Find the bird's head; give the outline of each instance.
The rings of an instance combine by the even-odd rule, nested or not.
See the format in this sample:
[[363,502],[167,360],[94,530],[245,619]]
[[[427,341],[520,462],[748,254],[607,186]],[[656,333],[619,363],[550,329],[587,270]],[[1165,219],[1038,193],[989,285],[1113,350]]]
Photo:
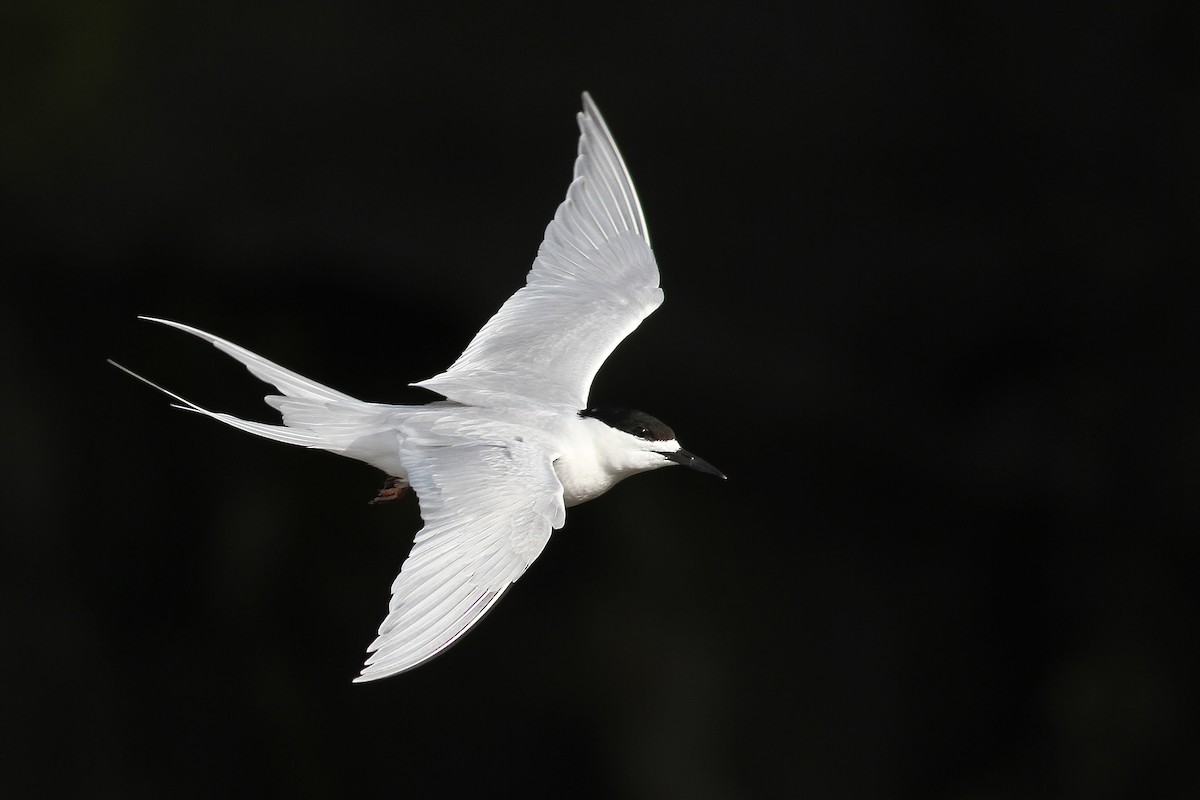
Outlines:
[[678,464],[726,479],[725,475],[710,464],[683,449],[671,428],[650,414],[637,410],[612,407],[592,407],[579,412],[580,417],[594,419],[611,429],[608,438],[611,449],[617,451],[612,458],[624,470],[631,472],[640,472]]

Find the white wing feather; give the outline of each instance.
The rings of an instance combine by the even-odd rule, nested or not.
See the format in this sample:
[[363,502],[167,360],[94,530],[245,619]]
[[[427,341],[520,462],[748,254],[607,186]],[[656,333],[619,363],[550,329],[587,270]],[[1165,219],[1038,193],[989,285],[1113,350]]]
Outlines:
[[521,405],[524,398],[577,410],[585,408],[594,375],[616,346],[662,303],[659,276],[637,195],[618,149],[590,96],[585,93],[578,119],[581,135],[572,183],[547,230],[525,286],[513,295],[478,333],[455,363],[447,371],[417,384],[459,402],[479,406]]
[[469,443],[420,450],[405,457],[410,482],[417,495],[425,524],[393,585],[390,612],[379,628],[379,636],[367,649],[372,653],[357,682],[379,679],[411,669],[439,654],[475,625],[543,550],[553,530],[565,523],[563,489],[546,454],[533,445],[514,442],[509,444]]

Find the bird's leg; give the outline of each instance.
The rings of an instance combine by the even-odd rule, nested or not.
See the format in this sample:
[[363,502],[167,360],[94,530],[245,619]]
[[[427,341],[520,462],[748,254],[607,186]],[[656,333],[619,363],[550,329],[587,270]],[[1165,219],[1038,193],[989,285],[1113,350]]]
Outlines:
[[393,501],[403,497],[409,487],[401,485],[401,479],[394,476],[388,476],[385,481],[383,486],[369,504],[376,504]]

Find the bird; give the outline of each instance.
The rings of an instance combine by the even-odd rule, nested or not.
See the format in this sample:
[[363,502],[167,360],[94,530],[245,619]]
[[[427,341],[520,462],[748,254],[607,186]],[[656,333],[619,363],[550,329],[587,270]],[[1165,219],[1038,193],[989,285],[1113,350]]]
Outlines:
[[328,451],[368,463],[386,474],[384,486],[372,502],[393,501],[412,489],[424,522],[392,585],[389,607],[356,683],[405,673],[442,653],[476,625],[535,560],[565,521],[565,509],[599,497],[628,476],[678,464],[725,479],[723,472],[683,448],[671,428],[646,412],[621,407],[588,405],[592,378],[616,346],[663,302],[659,274],[638,196],[624,161],[592,97],[585,91],[576,118],[580,132],[572,182],[546,231],[525,284],[503,304],[445,372],[412,384],[442,397],[419,406],[366,402],[308,379],[227,340],[185,324],[156,317],[140,317],[199,337],[234,359],[280,393],[264,398],[281,416],[283,425],[262,423],[207,410],[113,362],[119,368],[173,398],[175,406],[273,441]]

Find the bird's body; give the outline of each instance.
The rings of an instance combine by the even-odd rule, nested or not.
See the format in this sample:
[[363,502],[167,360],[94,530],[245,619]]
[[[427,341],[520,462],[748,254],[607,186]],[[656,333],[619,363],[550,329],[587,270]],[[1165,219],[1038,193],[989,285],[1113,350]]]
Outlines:
[[526,284],[504,304],[447,371],[418,384],[447,398],[424,405],[391,405],[361,401],[292,372],[222,338],[176,322],[154,320],[204,338],[281,392],[266,399],[283,417],[282,427],[205,410],[173,394],[182,406],[248,432],[285,443],[326,450],[369,463],[389,476],[389,497],[410,486],[419,498],[424,526],[392,587],[392,602],[359,681],[395,675],[434,657],[468,631],[541,552],[551,533],[565,523],[565,508],[596,498],[627,476],[677,463],[720,475],[714,468],[683,450],[668,427],[643,412],[587,406],[587,396],[596,371],[616,345],[662,302],[658,276],[637,197],[616,147],[591,99],[585,94],[575,181],[549,228]]

